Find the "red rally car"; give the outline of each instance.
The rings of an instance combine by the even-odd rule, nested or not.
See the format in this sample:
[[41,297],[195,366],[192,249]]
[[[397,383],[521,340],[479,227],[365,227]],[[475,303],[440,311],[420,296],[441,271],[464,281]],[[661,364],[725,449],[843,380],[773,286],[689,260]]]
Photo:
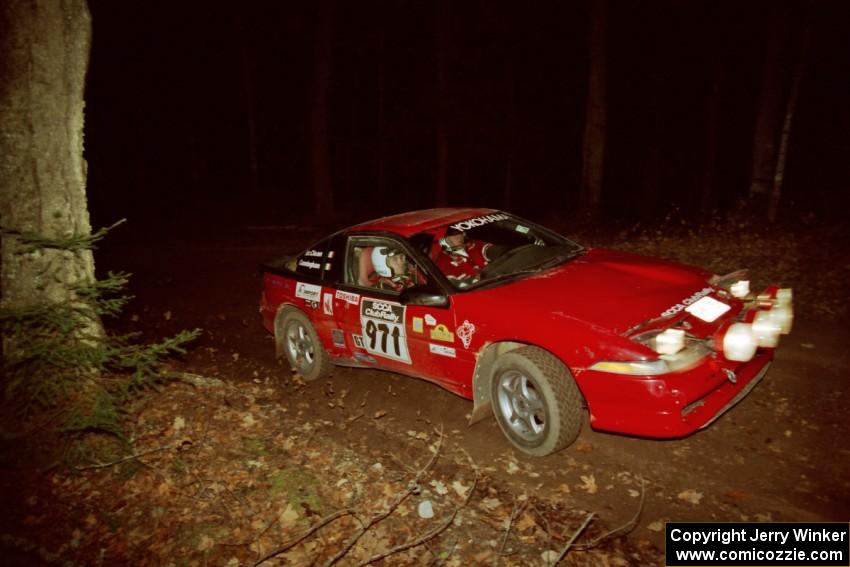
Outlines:
[[791,290],[770,286],[758,295],[751,293],[744,271],[721,277],[693,267],[618,251],[585,248],[537,224],[491,209],[456,208],[424,210],[387,217],[337,232],[293,256],[266,263],[260,310],[265,327],[274,335],[277,350],[306,381],[324,377],[336,365],[384,369],[432,381],[473,402],[472,423],[493,413],[508,439],[522,451],[538,457],[571,445],[579,433],[587,409],[594,429],[658,438],[681,437],[706,427],[749,393],[767,372],[780,335],[789,332],[793,316]]

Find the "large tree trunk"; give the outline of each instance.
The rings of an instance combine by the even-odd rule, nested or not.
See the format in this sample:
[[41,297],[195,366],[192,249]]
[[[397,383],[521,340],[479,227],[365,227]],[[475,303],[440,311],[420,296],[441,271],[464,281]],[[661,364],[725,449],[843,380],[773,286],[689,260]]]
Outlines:
[[330,81],[332,66],[333,0],[319,0],[318,5],[318,18],[314,57],[314,87],[311,123],[311,144],[314,211],[317,219],[323,222],[330,222],[333,217],[333,205],[332,180],[330,168],[330,150],[329,127],[330,103]]
[[[47,238],[59,239],[72,235],[89,235],[91,231],[86,195],[86,165],[83,159],[84,88],[91,38],[91,19],[85,0],[4,0],[0,5],[0,164],[0,221],[6,230],[34,233]],[[94,260],[90,250],[68,251],[47,248],[24,253],[19,236],[5,232],[2,242],[1,307],[11,309],[37,304],[73,301],[69,285],[94,281]],[[103,333],[98,320],[88,332]]]
[[588,76],[588,86],[585,115],[585,124],[583,144],[583,162],[581,186],[581,199],[582,209],[591,216],[597,215],[601,205],[606,135],[607,109],[607,57],[606,53],[607,37],[607,0],[592,0],[590,28],[588,40],[589,59]]

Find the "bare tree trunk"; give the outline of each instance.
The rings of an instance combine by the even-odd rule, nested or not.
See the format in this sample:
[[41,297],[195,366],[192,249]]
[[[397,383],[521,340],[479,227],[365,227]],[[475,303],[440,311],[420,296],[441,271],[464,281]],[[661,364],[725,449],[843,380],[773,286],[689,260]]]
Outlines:
[[[37,234],[47,238],[59,239],[72,235],[91,235],[86,193],[86,165],[83,159],[84,91],[91,39],[91,19],[85,0],[4,0],[0,5],[0,169],[0,221],[5,229]],[[68,286],[94,281],[94,259],[90,250],[68,251],[47,248],[30,252],[23,251],[18,235],[5,233],[2,241],[1,308],[15,309],[35,304],[68,302],[75,299]],[[102,334],[100,323],[96,319],[86,333]]]
[[449,41],[448,28],[450,21],[448,0],[437,0],[436,31],[437,85],[436,147],[437,155],[435,199],[437,206],[445,206],[448,201],[448,142],[447,127],[448,85],[447,74]]
[[311,120],[311,144],[314,210],[317,220],[327,222],[333,219],[334,209],[330,163],[329,118],[330,110],[330,80],[332,68],[333,0],[318,0],[318,18],[314,57],[314,83],[313,104]]
[[505,159],[505,174],[503,190],[503,206],[505,210],[510,210],[512,207],[512,200],[514,189],[513,185],[514,173],[514,167],[515,153],[513,148],[509,147]]
[[591,0],[591,17],[588,41],[589,58],[588,79],[583,147],[583,164],[581,186],[581,199],[582,209],[591,216],[596,216],[599,212],[601,204],[606,136],[607,110],[607,11],[608,5],[607,0]]
[[[701,213],[709,213],[714,200],[714,184],[718,143],[718,123],[721,87],[723,80],[723,62],[719,53],[715,53],[712,65],[707,105],[706,140],[706,156],[703,170],[699,208]],[[721,46],[714,45],[716,50]]]
[[[640,219],[650,219],[657,213],[661,175],[662,111],[662,99],[664,91],[664,84],[658,61],[658,41],[652,37],[648,37],[644,43],[643,58],[646,62],[645,83],[648,89],[646,96],[646,120],[644,126],[646,133],[642,147],[633,150],[642,154],[642,177],[639,189],[639,200],[636,207]],[[651,23],[646,19],[640,23],[646,27]]]
[[783,93],[782,87],[781,47],[784,27],[781,2],[770,2],[769,6],[768,31],[753,142],[751,179],[749,193],[751,205],[757,208],[763,204],[768,194],[776,163],[776,146],[778,139],[779,115]]
[[[506,106],[505,110],[504,137],[506,149],[503,194],[503,206],[505,210],[510,210],[513,202],[514,184],[514,164],[517,144],[516,139],[517,124],[516,115],[516,86],[514,52],[514,37],[510,34],[507,42],[508,47],[504,58],[505,62],[504,73],[504,87],[507,94],[505,102]],[[506,33],[511,34],[510,27]]]
[[240,97],[245,123],[245,140],[248,189],[253,193],[259,192],[260,188],[259,176],[258,143],[256,118],[255,81],[255,63],[251,58],[247,44],[248,38],[241,17],[237,22],[237,31],[239,39],[240,63],[240,78],[241,82]]
[[778,212],[790,136],[791,127],[802,80],[807,62],[811,36],[811,20],[809,19],[806,23],[797,60],[795,65],[792,85],[786,107],[776,169],[773,181],[768,209],[768,219],[771,223],[775,222]]
[[379,206],[383,212],[387,202],[386,185],[386,112],[385,108],[386,100],[386,81],[385,77],[386,69],[385,54],[386,32],[386,19],[382,10],[380,16],[378,37],[377,102],[377,140],[376,159],[377,171],[376,190]]

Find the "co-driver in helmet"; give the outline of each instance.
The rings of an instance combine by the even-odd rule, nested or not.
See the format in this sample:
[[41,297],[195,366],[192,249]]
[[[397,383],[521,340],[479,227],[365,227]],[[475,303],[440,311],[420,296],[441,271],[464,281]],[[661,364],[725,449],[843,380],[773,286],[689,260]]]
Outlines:
[[438,267],[452,282],[461,287],[468,285],[478,276],[481,271],[493,258],[491,256],[492,244],[473,239],[468,239],[463,231],[450,227],[444,236],[439,240],[442,251],[436,261]]

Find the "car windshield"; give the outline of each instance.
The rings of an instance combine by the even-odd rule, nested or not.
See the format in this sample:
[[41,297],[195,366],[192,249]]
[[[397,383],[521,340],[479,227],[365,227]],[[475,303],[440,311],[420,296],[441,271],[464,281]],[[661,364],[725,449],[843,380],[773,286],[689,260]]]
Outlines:
[[581,246],[549,230],[514,216],[503,213],[495,213],[471,218],[447,225],[412,237],[412,241],[432,241],[430,256],[437,267],[457,289],[466,289],[484,286],[498,282],[535,273],[558,265],[583,252]]

